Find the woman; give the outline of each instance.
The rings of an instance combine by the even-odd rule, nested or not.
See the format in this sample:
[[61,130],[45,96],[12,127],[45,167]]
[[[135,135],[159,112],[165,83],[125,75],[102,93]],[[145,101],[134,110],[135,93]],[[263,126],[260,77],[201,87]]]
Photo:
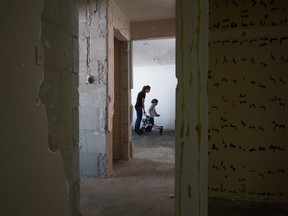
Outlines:
[[135,123],[135,133],[136,131],[139,135],[143,133],[142,132],[140,129],[140,126],[143,114],[143,110],[144,111],[144,115],[146,115],[145,106],[144,106],[146,94],[150,92],[151,88],[149,85],[145,85],[147,86],[143,86],[142,90],[138,93],[137,98],[136,105],[135,103],[135,108],[137,116]]

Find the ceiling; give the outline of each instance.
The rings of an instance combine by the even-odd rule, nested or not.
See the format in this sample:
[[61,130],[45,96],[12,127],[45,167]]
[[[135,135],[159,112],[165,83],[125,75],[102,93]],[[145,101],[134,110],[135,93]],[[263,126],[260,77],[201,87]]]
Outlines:
[[157,20],[173,18],[175,17],[175,4],[176,0],[113,0],[113,1],[123,12],[126,16],[130,22],[149,21],[153,20]]
[[[171,65],[175,64],[175,38],[170,39],[159,39],[141,40],[133,41],[133,67],[153,66],[166,65]],[[175,18],[175,4],[176,0],[112,0],[122,11],[126,16],[130,22],[148,21]]]
[[133,41],[133,46],[132,44],[133,52],[133,65],[134,67],[155,66],[170,65],[174,65],[175,63],[175,40],[174,38],[170,38],[168,39],[161,39],[139,40]]

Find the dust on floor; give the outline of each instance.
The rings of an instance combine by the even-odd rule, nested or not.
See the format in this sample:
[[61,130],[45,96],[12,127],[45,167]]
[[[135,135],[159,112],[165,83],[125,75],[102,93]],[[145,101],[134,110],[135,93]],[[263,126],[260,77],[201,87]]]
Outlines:
[[[174,210],[175,200],[173,197],[174,193],[175,135],[175,131],[166,131],[160,136],[158,132],[152,131],[151,133],[141,135],[133,134],[134,152],[134,159],[130,161],[115,161],[113,165],[114,174],[111,177],[98,179],[85,177],[81,177],[81,198],[80,203],[82,216],[174,216]],[[288,207],[277,204],[226,200],[224,199],[209,198],[208,205],[208,216],[288,216]]]

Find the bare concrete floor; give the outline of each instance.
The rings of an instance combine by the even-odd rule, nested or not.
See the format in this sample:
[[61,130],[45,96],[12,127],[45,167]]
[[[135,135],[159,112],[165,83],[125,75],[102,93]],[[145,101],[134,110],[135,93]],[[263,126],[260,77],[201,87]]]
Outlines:
[[[115,174],[109,178],[98,179],[85,177],[81,179],[81,198],[80,203],[82,216],[174,216],[174,172],[175,132],[171,131],[166,131],[160,136],[158,132],[152,131],[151,133],[141,135],[133,134],[134,150],[134,159],[130,161],[115,161],[113,168]],[[234,201],[221,199],[209,198],[209,209],[208,207],[209,216],[288,216],[288,207],[282,205],[252,202]]]

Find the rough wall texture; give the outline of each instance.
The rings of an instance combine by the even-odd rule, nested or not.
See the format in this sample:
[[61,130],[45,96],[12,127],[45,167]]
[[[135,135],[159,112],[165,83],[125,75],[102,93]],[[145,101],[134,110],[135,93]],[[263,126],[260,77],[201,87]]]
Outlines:
[[112,31],[112,35],[114,39],[114,34],[119,40],[124,41],[129,40],[130,38],[130,25],[129,21],[125,15],[113,1],[108,1],[109,3],[109,28],[111,27],[116,31]]
[[[125,17],[112,1],[102,0],[97,0],[89,1],[83,0],[79,2],[79,34],[80,56],[80,79],[79,83],[80,101],[80,105],[79,109],[80,115],[80,169],[81,175],[99,177],[110,175],[112,168],[112,132],[114,108],[114,34],[124,37],[121,39],[129,38],[129,23]],[[87,76],[92,76],[93,83],[87,83]]]
[[[107,23],[107,1],[103,0],[95,0],[89,1],[83,0],[79,2],[79,22],[80,68],[79,74],[80,78],[79,82],[80,104],[79,108],[80,116],[80,171],[81,175],[99,177],[106,175],[107,158],[106,143],[107,113],[107,81],[108,65],[107,42],[108,38]],[[91,83],[87,83],[87,76],[92,76],[93,82]]]
[[[130,76],[130,68],[128,64],[128,56],[130,56],[130,51],[129,47],[125,47],[125,51],[121,52],[121,60],[117,60],[122,62],[117,64],[116,64],[119,70],[121,70],[121,81],[115,74],[115,52],[114,39],[116,38],[120,41],[129,41],[130,37],[130,23],[126,17],[113,1],[108,1],[108,45],[108,94],[109,99],[108,110],[107,129],[109,133],[109,140],[107,144],[107,152],[109,152],[109,159],[108,170],[112,172],[112,167],[113,159],[116,147],[122,145],[122,153],[123,159],[129,158],[130,154],[129,148],[130,150],[131,140],[131,135],[130,122],[128,118],[130,115],[130,110],[128,110],[131,102],[131,90],[130,83],[128,83]],[[121,114],[121,125],[117,124],[114,120],[120,116]],[[122,142],[117,142],[114,137],[118,134],[121,138]],[[119,109],[119,100],[120,98],[122,106],[121,109]],[[120,87],[120,93],[115,91],[119,91],[117,87]],[[114,104],[116,99],[116,105]],[[119,98],[121,94],[122,96]],[[119,127],[120,125],[121,129]]]
[[208,102],[206,88],[206,84],[208,68],[208,38],[209,34],[208,25],[208,0],[202,1],[181,0],[176,2],[177,26],[176,55],[176,76],[178,80],[176,92],[176,142],[175,173],[176,177],[175,188],[176,197],[175,204],[175,216],[198,215],[207,215],[208,203],[208,157],[207,153],[208,143]]
[[[52,82],[58,82],[57,73],[65,74],[69,69],[67,62],[61,62],[61,66],[52,63],[52,59],[44,59],[49,53],[62,50],[62,41],[58,44],[49,32],[47,36],[47,27],[58,37],[64,35],[71,43],[72,34],[67,37],[67,32],[61,24],[64,19],[60,14],[57,6],[49,7],[44,0],[32,0],[28,2],[20,0],[2,2],[0,10],[1,25],[6,32],[0,35],[1,41],[1,64],[0,95],[2,106],[0,106],[0,138],[1,142],[0,161],[1,176],[0,181],[0,215],[11,216],[21,215],[26,216],[66,216],[73,215],[69,197],[73,196],[73,186],[77,191],[77,180],[73,181],[71,175],[74,165],[68,166],[69,161],[68,157],[72,156],[72,126],[70,119],[72,115],[61,118],[67,122],[62,124],[67,130],[60,132],[68,139],[62,142],[52,131],[56,126],[52,119],[51,101],[55,98],[55,112],[60,111],[57,97],[53,97],[54,93],[59,94],[60,90],[67,92],[63,95],[70,98],[69,105],[71,98],[70,90],[54,86]],[[67,5],[63,5],[65,1],[56,1],[62,5],[61,12],[67,19],[66,27],[71,27],[72,23],[68,14],[72,14],[73,1],[66,1]],[[48,149],[48,132],[53,139],[58,140],[59,151],[54,148]],[[38,98],[40,84],[44,80],[42,87],[47,86],[47,93],[41,91],[41,98],[48,103],[43,104]],[[41,38],[50,42],[51,48],[44,51],[41,45]],[[67,81],[60,83],[66,86],[71,80],[71,72]],[[55,120],[59,123],[59,118],[65,115],[61,111]],[[52,13],[55,18],[58,12],[59,19],[52,21]],[[75,167],[77,168],[77,159],[75,155]],[[64,110],[72,114],[71,109]],[[69,51],[73,45],[69,43]],[[72,56],[67,52],[69,58]],[[47,10],[50,10],[51,17]],[[71,149],[71,154],[67,152]]]
[[288,198],[288,171],[287,167],[288,163],[287,107],[288,77],[287,71],[288,57],[288,40],[287,36],[288,18],[288,2],[283,0],[249,1],[240,0],[236,1],[215,1],[210,0],[210,41],[209,45],[210,59],[210,69],[208,74],[209,116],[209,192],[213,194],[243,198],[264,199],[287,202]]
[[78,153],[79,149],[78,145],[79,141],[78,136],[79,132],[78,103],[78,91],[77,93],[78,82],[78,14],[77,10],[78,6],[77,1],[62,0],[60,1],[44,1],[41,26],[42,27],[41,36],[44,58],[43,64],[44,66],[44,78],[40,88],[38,102],[45,105],[48,123],[48,144],[50,152],[55,152],[60,151],[62,158],[68,186],[69,190],[70,206],[70,215],[78,215],[79,209],[79,172]]

